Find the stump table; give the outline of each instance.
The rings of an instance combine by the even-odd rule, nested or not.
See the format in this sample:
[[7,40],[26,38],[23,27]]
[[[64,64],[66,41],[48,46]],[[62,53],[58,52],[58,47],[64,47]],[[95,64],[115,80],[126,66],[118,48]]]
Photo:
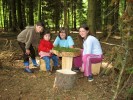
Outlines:
[[63,52],[65,51],[61,52],[56,51],[58,50],[53,50],[53,53],[60,57],[62,57],[62,68],[61,70],[57,70],[56,73],[56,75],[53,87],[57,89],[71,89],[74,85],[76,78],[76,72],[75,72],[71,70],[72,68],[73,57],[79,56],[80,54],[80,50],[79,50],[75,52]]

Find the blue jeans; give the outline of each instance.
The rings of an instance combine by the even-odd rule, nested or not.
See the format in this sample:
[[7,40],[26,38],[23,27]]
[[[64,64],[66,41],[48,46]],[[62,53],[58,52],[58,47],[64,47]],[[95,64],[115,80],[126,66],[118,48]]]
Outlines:
[[47,56],[44,56],[43,59],[45,61],[46,65],[47,72],[48,71],[51,69],[50,64],[50,59],[52,59],[54,63],[54,67],[55,65],[57,68],[58,64],[58,59],[56,55],[52,55],[51,57]]

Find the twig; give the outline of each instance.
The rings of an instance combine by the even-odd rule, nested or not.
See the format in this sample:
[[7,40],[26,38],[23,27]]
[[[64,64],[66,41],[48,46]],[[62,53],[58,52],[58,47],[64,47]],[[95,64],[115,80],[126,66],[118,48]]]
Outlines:
[[120,86],[121,80],[124,70],[126,64],[128,53],[128,48],[126,51],[124,60],[122,64],[122,69],[121,70],[118,78],[116,90],[112,99],[112,100],[116,100],[116,99],[118,95],[118,91]]
[[8,39],[6,39],[6,43],[5,43],[4,47],[7,47],[8,41],[9,43]]
[[120,94],[127,84],[129,80],[132,75],[133,74],[130,74],[126,82],[119,92],[118,95]]

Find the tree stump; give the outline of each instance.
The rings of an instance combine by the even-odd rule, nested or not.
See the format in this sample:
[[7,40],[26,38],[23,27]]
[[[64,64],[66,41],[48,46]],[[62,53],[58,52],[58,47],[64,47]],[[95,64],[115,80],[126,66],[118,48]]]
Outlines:
[[54,83],[53,88],[58,89],[67,89],[65,90],[70,89],[74,86],[76,79],[76,72],[66,69],[61,69],[63,70],[58,70],[56,71],[56,75]]

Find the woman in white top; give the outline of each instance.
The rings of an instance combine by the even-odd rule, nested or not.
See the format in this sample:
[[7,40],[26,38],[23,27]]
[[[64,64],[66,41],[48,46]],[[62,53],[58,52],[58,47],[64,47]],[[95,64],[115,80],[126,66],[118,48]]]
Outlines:
[[101,62],[103,58],[103,54],[102,51],[101,46],[97,38],[96,38],[90,34],[89,28],[88,26],[84,24],[85,25],[82,25],[79,29],[79,34],[83,39],[83,47],[82,62],[83,62],[81,70],[84,72],[84,76],[87,76],[88,77],[88,81],[93,81],[93,79],[91,67],[92,63],[97,63]]

